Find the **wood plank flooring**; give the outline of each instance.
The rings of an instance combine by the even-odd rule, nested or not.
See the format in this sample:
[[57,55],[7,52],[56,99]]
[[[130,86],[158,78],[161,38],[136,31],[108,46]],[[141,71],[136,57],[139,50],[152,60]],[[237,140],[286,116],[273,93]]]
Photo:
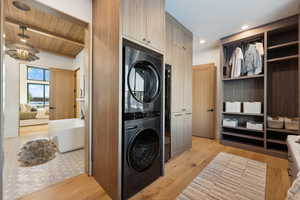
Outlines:
[[46,125],[40,125],[28,126],[20,127],[19,134],[19,136],[25,136],[30,135],[43,133],[47,133],[48,131],[48,124]]
[[[165,176],[160,178],[152,184],[136,195],[130,200],[174,200],[181,192],[219,152],[226,152],[267,163],[268,168],[267,173],[267,200],[284,200],[288,189],[290,187],[290,183],[287,171],[288,164],[287,160],[248,151],[231,147],[224,146],[213,140],[199,138],[193,137],[193,148],[167,163],[165,169]],[[94,180],[86,175],[82,175],[58,184],[20,199],[21,200],[36,200],[40,199],[47,200],[53,199],[58,200],[108,200],[110,199],[103,190]]]

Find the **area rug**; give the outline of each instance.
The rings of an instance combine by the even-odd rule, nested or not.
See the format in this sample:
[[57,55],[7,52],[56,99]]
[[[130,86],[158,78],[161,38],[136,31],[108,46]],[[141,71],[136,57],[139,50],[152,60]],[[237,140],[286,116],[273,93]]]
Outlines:
[[55,184],[72,177],[77,176],[84,173],[84,149],[74,151],[62,154],[60,153],[56,153],[56,157],[48,162],[43,164],[30,167],[23,167],[19,165],[18,156],[21,147],[28,142],[40,138],[49,137],[49,135],[44,133],[36,135],[31,135],[6,139],[4,141],[4,151],[5,155],[4,170],[3,177],[4,175],[3,193],[3,200],[14,200],[18,199],[23,196],[47,187],[51,185]]
[[20,162],[20,166],[26,167],[30,167],[46,163],[55,158],[57,150],[57,148],[53,141],[47,138],[38,138],[40,139],[35,139],[26,143],[22,146],[21,150],[18,154],[18,161]]
[[214,159],[192,182],[177,198],[177,200],[265,200],[266,180],[267,167],[265,163],[260,162],[238,156],[227,153],[221,152]]

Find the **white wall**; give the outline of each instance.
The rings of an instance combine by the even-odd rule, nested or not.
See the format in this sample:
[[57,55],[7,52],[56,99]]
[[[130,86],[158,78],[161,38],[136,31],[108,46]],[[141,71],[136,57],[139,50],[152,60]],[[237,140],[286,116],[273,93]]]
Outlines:
[[45,52],[42,52],[38,55],[41,59],[34,62],[21,62],[14,59],[6,55],[5,54],[4,61],[4,70],[5,72],[4,79],[4,136],[5,138],[18,136],[19,130],[19,113],[20,91],[20,64],[27,64],[35,66],[47,67],[51,67],[65,69],[73,69],[73,65],[74,59],[68,57],[60,56]]
[[220,84],[219,84],[221,80],[220,72],[221,74],[220,57],[220,51],[219,47],[214,47],[203,49],[197,48],[197,44],[194,44],[195,48],[194,47],[193,58],[193,65],[197,65],[204,64],[213,63],[216,65],[217,69],[217,79],[216,98],[216,109],[215,107],[216,113],[216,128],[215,133],[216,131],[216,137],[219,138],[220,134],[220,116],[217,114],[220,113],[221,105],[220,106],[221,91]]
[[56,9],[74,17],[75,17],[89,23],[93,22],[92,21],[92,0],[37,0],[40,2],[52,8]]

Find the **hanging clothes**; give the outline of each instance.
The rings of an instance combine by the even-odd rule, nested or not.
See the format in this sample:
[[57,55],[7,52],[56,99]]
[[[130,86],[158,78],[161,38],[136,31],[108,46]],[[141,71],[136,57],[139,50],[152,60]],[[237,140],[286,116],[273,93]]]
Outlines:
[[249,44],[249,45],[245,53],[245,60],[243,68],[243,72],[244,70],[247,74],[248,75],[260,74],[262,71],[263,64],[262,57],[264,55],[264,51],[263,44],[261,43],[258,43],[254,44]]
[[231,57],[229,64],[231,67],[231,77],[233,78],[242,76],[241,75],[242,66],[243,62],[244,56],[241,48],[237,47],[234,52],[232,56]]

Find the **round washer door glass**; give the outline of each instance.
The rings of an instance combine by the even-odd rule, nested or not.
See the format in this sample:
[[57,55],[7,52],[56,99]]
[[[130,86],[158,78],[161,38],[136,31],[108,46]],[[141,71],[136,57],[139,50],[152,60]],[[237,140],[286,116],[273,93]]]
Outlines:
[[154,130],[150,129],[146,129],[137,134],[137,135],[131,143],[128,150],[127,155],[128,161],[130,166],[135,170],[139,172],[142,172],[150,168],[157,157],[160,151],[159,138],[157,134]]
[[145,61],[140,61],[136,63],[130,68],[130,69],[128,77],[128,83],[130,92],[137,101],[141,103],[149,103],[151,102],[158,96],[159,92],[160,81],[159,76],[154,65],[152,63]]

